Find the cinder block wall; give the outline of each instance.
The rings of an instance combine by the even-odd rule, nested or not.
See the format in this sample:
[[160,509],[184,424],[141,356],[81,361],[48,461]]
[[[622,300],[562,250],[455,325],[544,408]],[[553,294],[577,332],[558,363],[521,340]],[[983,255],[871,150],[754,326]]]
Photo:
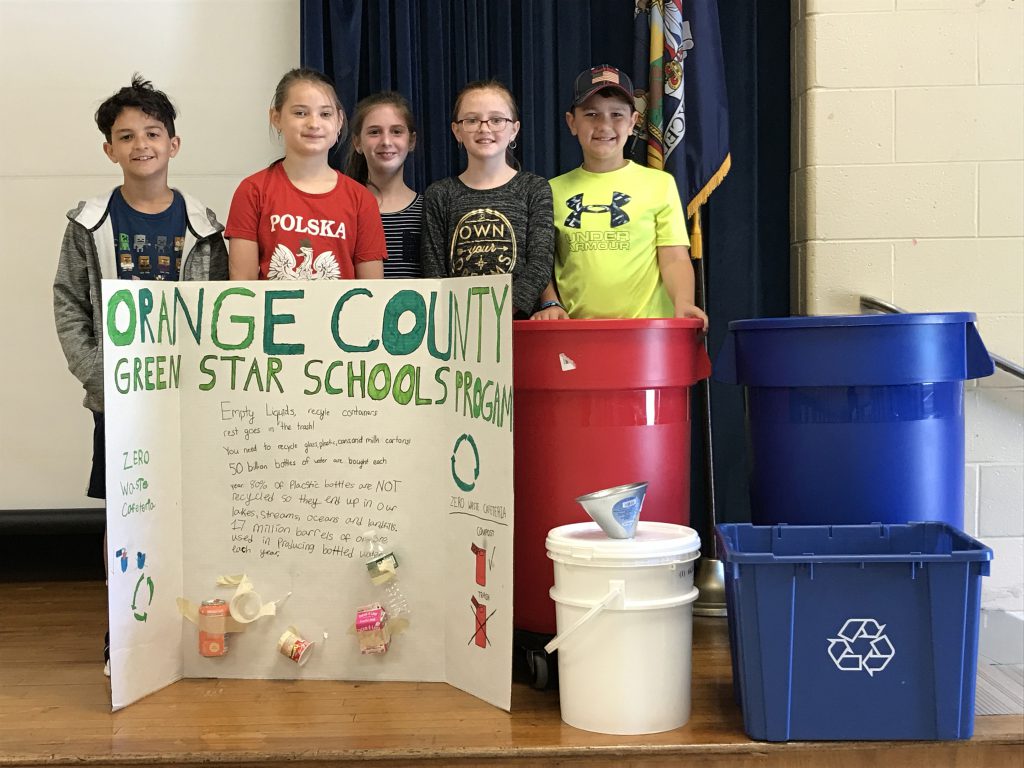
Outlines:
[[[1020,363],[1024,358],[1024,2],[1007,0],[792,0],[792,184],[793,312],[801,314],[857,314],[860,294],[872,295],[912,311],[974,311],[988,349]],[[996,561],[984,592],[985,607],[1024,612],[1024,387],[1020,380],[999,372],[995,376],[967,386],[965,402],[967,447],[965,526],[994,549]]]

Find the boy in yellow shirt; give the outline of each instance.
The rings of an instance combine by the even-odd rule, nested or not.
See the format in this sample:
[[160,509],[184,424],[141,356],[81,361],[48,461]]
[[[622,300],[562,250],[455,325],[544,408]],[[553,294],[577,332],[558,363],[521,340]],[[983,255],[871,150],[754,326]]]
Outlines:
[[624,158],[623,149],[638,119],[629,78],[617,68],[601,65],[582,72],[575,81],[572,109],[565,116],[570,131],[579,140],[584,158],[582,166],[551,180],[556,231],[555,282],[545,289],[536,319],[692,317],[702,319],[706,329],[708,316],[694,303],[694,272],[689,256],[685,217],[674,178],[663,171],[640,166]]

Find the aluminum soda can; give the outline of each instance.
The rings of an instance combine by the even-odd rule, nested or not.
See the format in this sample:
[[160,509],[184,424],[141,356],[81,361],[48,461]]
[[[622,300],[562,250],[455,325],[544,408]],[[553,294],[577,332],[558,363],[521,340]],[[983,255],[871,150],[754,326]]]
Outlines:
[[[229,613],[229,605],[222,599],[204,600],[199,609],[200,622],[199,637],[199,653],[205,657],[224,656],[227,652],[226,634],[224,630],[225,620]],[[220,621],[204,621],[202,617],[219,617]]]

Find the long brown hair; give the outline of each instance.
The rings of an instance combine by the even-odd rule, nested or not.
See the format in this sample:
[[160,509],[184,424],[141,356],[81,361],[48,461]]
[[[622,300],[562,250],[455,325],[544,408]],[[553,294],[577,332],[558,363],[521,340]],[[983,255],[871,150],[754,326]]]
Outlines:
[[381,106],[391,106],[398,112],[411,135],[416,135],[415,121],[409,101],[400,93],[393,91],[383,91],[366,97],[357,104],[353,117],[351,129],[353,140],[350,144],[347,154],[345,172],[348,176],[365,186],[369,184],[369,173],[366,159],[364,155],[356,151],[354,138],[360,135],[367,116],[375,108]]

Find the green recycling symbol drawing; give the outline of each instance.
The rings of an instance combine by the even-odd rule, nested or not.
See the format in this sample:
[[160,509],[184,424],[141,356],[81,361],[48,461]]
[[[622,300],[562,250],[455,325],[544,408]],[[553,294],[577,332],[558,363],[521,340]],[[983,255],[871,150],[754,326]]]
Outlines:
[[[472,491],[479,476],[480,470],[480,457],[478,449],[472,436],[465,432],[456,440],[451,457],[451,470],[453,479],[456,484],[462,491],[467,492]],[[474,457],[474,461],[473,480],[468,482],[463,480],[459,475],[456,469],[456,458],[460,447],[463,442],[467,442],[472,449]]]
[[154,583],[152,579],[143,573],[140,576],[136,584],[131,607],[134,617],[137,621],[144,622],[148,620],[148,611],[139,612],[139,606],[137,606],[139,595],[139,591],[144,582],[147,584],[149,594],[147,606],[152,604],[154,593]]

